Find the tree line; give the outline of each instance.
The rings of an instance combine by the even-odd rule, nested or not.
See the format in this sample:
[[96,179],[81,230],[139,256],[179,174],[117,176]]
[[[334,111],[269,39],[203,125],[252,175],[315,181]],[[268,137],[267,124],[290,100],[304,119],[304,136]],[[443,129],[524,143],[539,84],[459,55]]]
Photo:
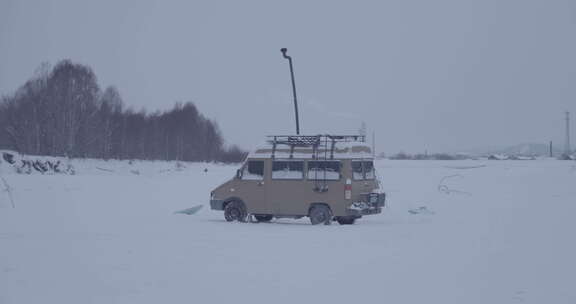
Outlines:
[[178,103],[170,110],[150,113],[125,108],[120,93],[115,87],[111,86],[103,90],[99,87],[96,76],[90,67],[72,62],[68,59],[57,63],[53,68],[43,65],[34,76],[12,94],[0,98],[0,148],[14,150],[25,154],[59,156],[78,158],[129,159],[239,162],[247,154],[236,146],[227,147],[217,124],[201,114],[192,102]]

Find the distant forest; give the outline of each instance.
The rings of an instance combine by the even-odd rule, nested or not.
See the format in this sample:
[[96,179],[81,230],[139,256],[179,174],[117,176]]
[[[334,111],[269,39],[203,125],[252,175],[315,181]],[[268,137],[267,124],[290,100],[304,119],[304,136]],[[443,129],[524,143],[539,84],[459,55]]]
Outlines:
[[44,64],[35,75],[11,95],[0,97],[0,149],[12,149],[24,154],[59,156],[79,158],[170,160],[239,162],[247,155],[237,146],[226,147],[222,136],[216,123],[204,117],[197,109],[193,103],[177,103],[171,110],[150,113],[125,108],[120,94],[115,87],[109,87],[103,90],[99,87],[96,76],[90,67],[72,62],[64,59],[51,68]]

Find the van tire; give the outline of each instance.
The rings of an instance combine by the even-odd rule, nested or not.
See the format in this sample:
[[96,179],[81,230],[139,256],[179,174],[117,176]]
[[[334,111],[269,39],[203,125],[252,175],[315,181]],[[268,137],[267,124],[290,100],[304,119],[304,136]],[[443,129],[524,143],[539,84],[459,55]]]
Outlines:
[[351,217],[347,216],[345,217],[338,217],[336,218],[337,222],[341,225],[353,225],[355,223],[356,217]]
[[234,221],[245,222],[248,214],[247,213],[246,208],[243,202],[235,200],[228,203],[226,205],[224,209],[224,214],[226,221],[230,222]]
[[254,215],[255,219],[259,222],[269,222],[273,219],[273,215]]
[[330,225],[332,221],[332,213],[329,207],[325,205],[321,204],[317,204],[310,208],[309,213],[309,217],[312,225],[324,224],[325,225]]

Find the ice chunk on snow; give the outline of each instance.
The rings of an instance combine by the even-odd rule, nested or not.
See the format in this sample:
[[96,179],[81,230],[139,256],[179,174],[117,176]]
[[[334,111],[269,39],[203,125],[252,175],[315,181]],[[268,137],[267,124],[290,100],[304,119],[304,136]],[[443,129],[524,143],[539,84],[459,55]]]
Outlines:
[[430,210],[425,206],[420,206],[420,207],[413,209],[408,210],[409,213],[412,214],[426,214],[430,215],[435,214],[435,212],[431,210]]
[[182,214],[191,215],[197,213],[201,208],[202,210],[203,205],[198,205],[196,206],[191,208],[183,209],[185,210],[176,211],[175,214]]

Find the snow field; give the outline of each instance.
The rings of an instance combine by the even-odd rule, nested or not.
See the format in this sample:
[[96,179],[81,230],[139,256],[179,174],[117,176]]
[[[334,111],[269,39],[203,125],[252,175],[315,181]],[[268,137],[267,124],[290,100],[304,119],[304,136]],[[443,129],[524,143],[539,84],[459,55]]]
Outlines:
[[[238,166],[188,163],[178,170],[175,162],[74,161],[75,175],[19,175],[3,167],[1,173],[11,186],[16,208],[12,208],[5,192],[0,192],[0,303],[231,303],[293,303],[297,302],[342,303],[576,303],[576,261],[576,220],[576,168],[575,163],[549,160],[527,161],[380,161],[375,165],[388,195],[388,205],[383,214],[365,217],[352,226],[311,226],[308,220],[276,220],[268,224],[225,222],[221,212],[211,211],[208,204],[210,190],[234,174]],[[172,213],[199,204],[206,205],[199,213],[190,216]],[[408,212],[423,206],[431,212],[416,214]]]

